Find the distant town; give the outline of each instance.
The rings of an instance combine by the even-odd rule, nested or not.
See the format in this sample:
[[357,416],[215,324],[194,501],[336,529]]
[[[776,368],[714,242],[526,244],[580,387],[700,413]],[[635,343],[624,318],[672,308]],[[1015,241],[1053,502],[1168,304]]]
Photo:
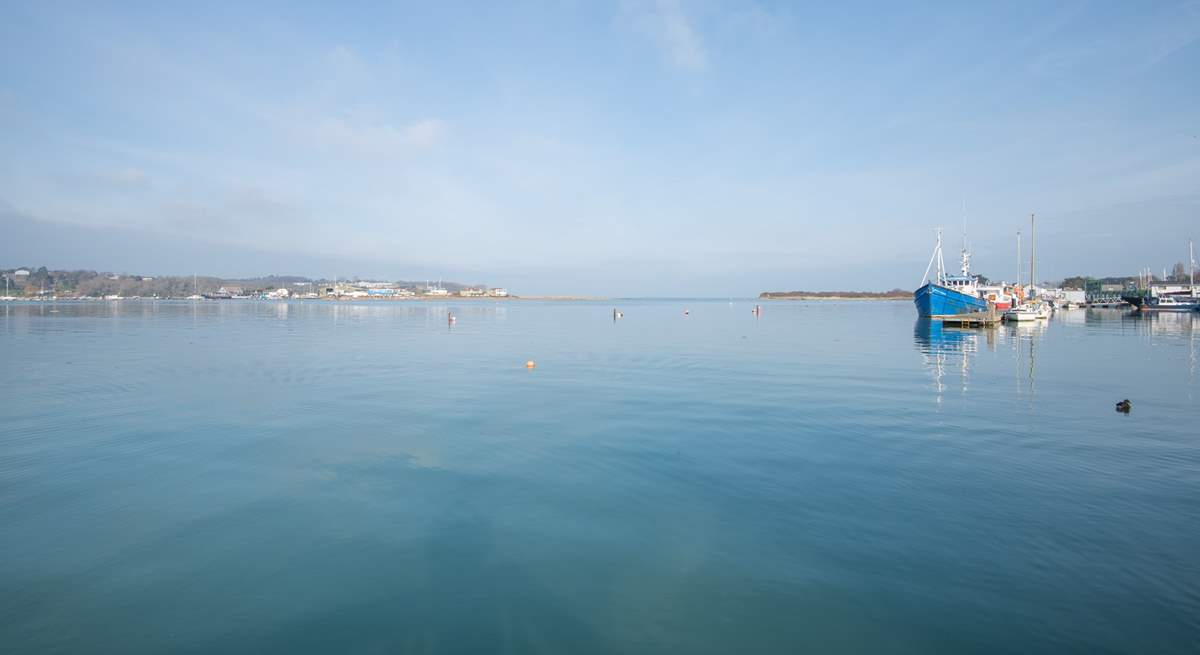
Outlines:
[[473,285],[451,282],[423,282],[350,279],[312,279],[296,276],[269,276],[256,278],[230,279],[208,276],[148,276],[77,270],[49,270],[45,267],[23,267],[0,271],[3,281],[3,300],[91,299],[96,300],[146,299],[330,299],[373,299],[382,300],[456,298],[512,298],[507,289],[480,284]]

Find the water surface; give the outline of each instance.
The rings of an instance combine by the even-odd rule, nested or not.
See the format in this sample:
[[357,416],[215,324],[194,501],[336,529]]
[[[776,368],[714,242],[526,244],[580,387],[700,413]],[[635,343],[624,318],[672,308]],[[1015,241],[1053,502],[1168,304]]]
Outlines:
[[[0,642],[8,652],[769,653],[1174,653],[1200,651],[1200,390],[1196,379],[1200,316],[1131,317],[1115,311],[1062,311],[1049,322],[971,332],[918,322],[907,302],[774,302],[756,318],[752,301],[481,302],[159,302],[0,304],[0,366],[5,382],[0,429]],[[1112,409],[1124,397],[1134,402],[1129,417]]]

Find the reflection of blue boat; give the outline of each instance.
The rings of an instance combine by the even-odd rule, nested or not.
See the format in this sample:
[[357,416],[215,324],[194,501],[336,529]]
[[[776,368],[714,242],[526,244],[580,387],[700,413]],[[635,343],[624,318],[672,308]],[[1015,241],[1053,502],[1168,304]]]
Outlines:
[[919,351],[926,354],[931,354],[953,352],[960,352],[967,348],[968,344],[972,345],[976,336],[974,332],[951,328],[945,328],[941,321],[918,319],[914,327],[914,339]]
[[[962,314],[977,311],[985,311],[989,308],[987,302],[977,294],[977,278],[970,274],[969,263],[970,254],[964,245],[961,262],[961,275],[948,275],[945,270],[941,248],[941,234],[939,229],[934,252],[925,274],[925,283],[914,292],[914,303],[921,318],[934,316]],[[929,280],[929,273],[935,262],[937,265],[936,276],[933,280]]]

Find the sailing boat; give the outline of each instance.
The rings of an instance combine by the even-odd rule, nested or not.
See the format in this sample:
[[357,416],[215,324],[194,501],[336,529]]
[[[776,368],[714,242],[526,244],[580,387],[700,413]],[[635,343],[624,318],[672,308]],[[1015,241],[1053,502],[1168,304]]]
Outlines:
[[[987,301],[980,297],[977,291],[978,279],[970,273],[969,262],[970,254],[966,247],[965,238],[961,256],[961,275],[951,275],[946,272],[942,255],[942,237],[940,227],[937,231],[937,239],[934,251],[925,273],[923,284],[913,294],[919,317],[924,318],[946,315],[954,315],[988,310]],[[930,272],[935,262],[937,266],[935,276],[931,281]]]
[[195,273],[193,276],[194,287],[194,291],[193,295],[187,297],[188,300],[201,300],[202,296],[198,292],[198,279]]
[[[1001,316],[1004,321],[1018,322],[1031,321],[1049,318],[1051,311],[1050,304],[1037,297],[1036,282],[1036,244],[1035,217],[1031,213],[1031,267],[1029,293],[1027,301],[1018,305],[1007,311]],[[1018,258],[1019,254],[1019,232],[1018,234]]]

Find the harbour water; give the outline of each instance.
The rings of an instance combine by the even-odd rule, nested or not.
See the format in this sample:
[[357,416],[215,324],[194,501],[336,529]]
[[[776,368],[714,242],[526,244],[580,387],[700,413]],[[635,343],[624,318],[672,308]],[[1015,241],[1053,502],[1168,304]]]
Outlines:
[[[912,302],[764,302],[761,317],[750,313],[756,301],[641,300],[614,302],[159,302],[0,304],[0,370],[5,378],[0,420],[0,642],[5,652],[238,653],[787,653],[1194,653],[1200,650],[1200,315],[1129,316],[1117,311],[1062,311],[1047,322],[955,331],[914,320]],[[1124,397],[1133,401],[1129,416],[1113,411]]]

